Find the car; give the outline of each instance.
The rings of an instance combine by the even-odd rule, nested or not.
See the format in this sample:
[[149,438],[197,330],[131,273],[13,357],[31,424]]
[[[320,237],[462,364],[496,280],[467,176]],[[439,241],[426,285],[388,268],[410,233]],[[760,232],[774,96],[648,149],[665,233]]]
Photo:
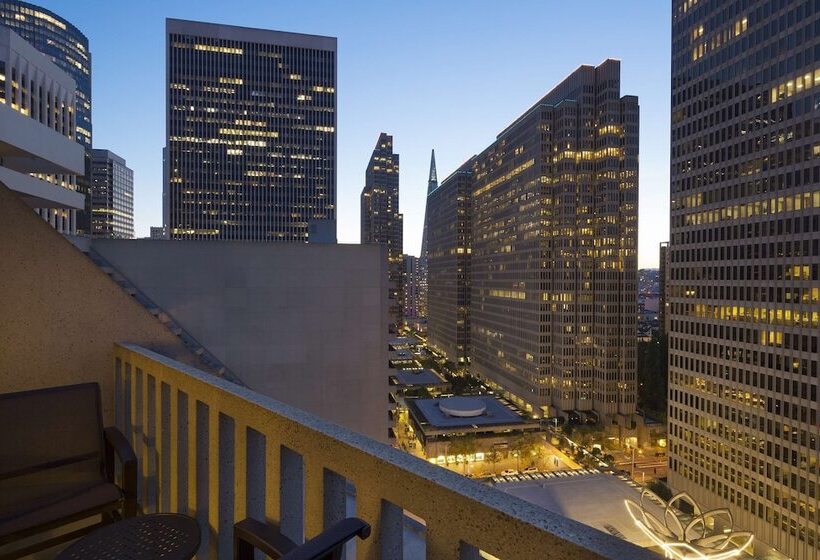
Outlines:
[[513,469],[506,469],[502,471],[501,470],[501,475],[504,476],[513,476],[518,474],[518,471]]
[[527,474],[531,474],[539,472],[537,467],[535,466],[529,466],[522,471],[522,473]]

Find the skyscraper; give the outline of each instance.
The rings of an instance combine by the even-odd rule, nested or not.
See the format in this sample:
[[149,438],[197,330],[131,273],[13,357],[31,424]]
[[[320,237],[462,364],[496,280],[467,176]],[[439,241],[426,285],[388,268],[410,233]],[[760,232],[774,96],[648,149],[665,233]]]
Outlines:
[[[425,204],[425,210],[423,226],[423,234],[419,260],[419,315],[425,319],[428,315],[428,222],[427,218],[428,214],[428,209]],[[437,174],[435,160],[435,151],[432,149],[427,189],[427,196],[438,187]]]
[[671,227],[669,275],[670,319],[669,484],[687,492],[706,507],[728,507],[737,525],[756,534],[756,542],[769,544],[797,560],[819,558],[820,434],[818,430],[818,339],[820,335],[820,131],[820,5],[814,0],[755,0],[736,2],[673,0],[672,21]]
[[658,283],[659,299],[658,308],[659,330],[665,336],[668,332],[668,322],[669,318],[668,309],[669,305],[667,276],[669,271],[669,242],[662,242],[659,246],[659,266]]
[[420,259],[412,255],[404,255],[404,275],[403,279],[404,295],[404,319],[407,324],[415,326],[419,318],[419,274],[420,276],[419,263]]
[[472,211],[473,159],[464,164],[428,193],[426,219],[427,224],[428,286],[428,344],[448,360],[461,365],[467,364],[469,360],[470,310],[470,268],[472,237]]
[[167,129],[165,158],[164,210],[171,239],[226,239],[256,241],[310,241],[310,230],[335,239],[336,199],[336,38],[170,19],[166,21],[167,61]]
[[71,77],[8,27],[0,24],[0,184],[14,191],[56,230],[62,233],[73,233],[76,228],[75,221],[76,211],[85,207],[85,197],[76,191],[73,175],[84,170],[84,148],[75,141],[75,100],[76,86]]
[[98,237],[119,238],[130,239],[134,237],[133,196],[133,172],[126,164],[126,160],[109,150],[92,149],[92,187],[91,192],[92,202],[91,235]]
[[73,189],[86,197],[85,208],[81,210],[58,209],[54,208],[38,210],[42,217],[53,224],[62,223],[71,223],[71,229],[60,229],[68,233],[86,233],[90,226],[90,174],[92,139],[91,60],[88,39],[80,30],[56,13],[33,4],[16,0],[0,0],[0,24],[5,25],[46,56],[59,68],[68,74],[75,81],[74,138],[85,148],[85,159],[84,172],[73,176],[50,179],[59,184],[70,182]]
[[381,133],[369,161],[366,171],[365,185],[361,194],[361,243],[374,243],[386,245],[388,254],[389,295],[390,301],[389,310],[393,329],[397,329],[403,322],[404,291],[402,282],[404,265],[403,248],[403,216],[399,211],[399,155],[393,153],[393,139],[391,135]]
[[621,436],[635,425],[636,384],[638,160],[638,99],[620,94],[620,61],[607,60],[597,67],[581,66],[497,136],[497,140],[476,157],[473,167],[470,344],[471,370],[502,388],[515,401],[538,416],[566,416],[571,410],[586,420],[598,420]]

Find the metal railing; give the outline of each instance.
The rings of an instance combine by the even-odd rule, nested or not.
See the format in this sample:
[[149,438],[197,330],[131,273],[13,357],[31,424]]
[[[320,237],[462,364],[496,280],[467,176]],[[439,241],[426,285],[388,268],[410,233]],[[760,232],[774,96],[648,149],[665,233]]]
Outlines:
[[439,560],[484,558],[558,560],[657,560],[656,554],[463,477],[267,397],[134,345],[115,346],[116,422],[131,441],[140,462],[140,502],[144,511],[182,512],[197,517],[204,531],[199,558],[231,558],[233,523],[246,517],[277,522],[288,537],[300,543],[339,519],[353,514],[373,525],[371,538],[348,546],[347,558],[427,558]]

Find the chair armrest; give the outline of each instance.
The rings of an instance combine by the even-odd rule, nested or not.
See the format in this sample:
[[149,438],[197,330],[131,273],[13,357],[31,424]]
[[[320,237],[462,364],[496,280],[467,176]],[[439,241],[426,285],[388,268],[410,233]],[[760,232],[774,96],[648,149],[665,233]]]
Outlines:
[[122,465],[122,482],[121,487],[124,497],[124,517],[132,517],[136,515],[137,503],[137,459],[131,446],[123,434],[115,427],[108,427],[104,429],[105,449],[105,466],[106,476],[109,482],[114,483],[115,463],[115,453]]
[[326,530],[293,551],[283,556],[281,560],[313,560],[325,558],[332,552],[339,551],[346,542],[357,536],[363,540],[370,536],[371,528],[369,524],[358,518],[350,517],[336,523]]
[[267,524],[253,519],[247,518],[234,525],[234,560],[254,560],[253,550],[258,549],[271,558],[276,560],[297,547],[295,543],[281,533],[278,525],[271,523]]
[[275,560],[313,560],[324,558],[330,553],[338,550],[348,541],[357,536],[363,540],[369,537],[371,530],[370,525],[360,519],[352,517],[338,522],[314,538],[299,546],[283,535],[276,524],[266,524],[253,519],[246,519],[234,525],[235,552],[234,556],[235,560],[252,560],[253,550],[257,549]]

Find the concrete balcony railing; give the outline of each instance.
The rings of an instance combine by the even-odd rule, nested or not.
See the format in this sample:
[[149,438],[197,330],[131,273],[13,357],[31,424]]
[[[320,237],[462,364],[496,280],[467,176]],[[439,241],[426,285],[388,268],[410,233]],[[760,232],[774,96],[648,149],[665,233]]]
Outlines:
[[115,414],[118,425],[131,441],[140,462],[140,503],[144,512],[184,512],[197,518],[203,528],[203,542],[199,557],[231,558],[233,523],[246,517],[277,521],[286,535],[299,542],[322,531],[329,523],[353,514],[372,524],[371,539],[348,544],[347,558],[382,558],[477,559],[482,558],[559,560],[646,560],[659,558],[648,551],[438,467],[239,386],[134,345],[115,346]]

